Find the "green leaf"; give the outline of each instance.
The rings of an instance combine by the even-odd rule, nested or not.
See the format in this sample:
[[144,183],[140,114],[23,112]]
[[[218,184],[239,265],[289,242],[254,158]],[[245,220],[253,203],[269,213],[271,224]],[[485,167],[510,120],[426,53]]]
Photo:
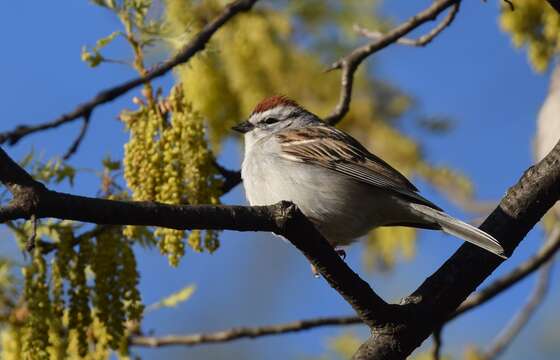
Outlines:
[[65,180],[67,180],[71,186],[73,186],[76,173],[76,169],[71,166],[64,163],[59,159],[51,159],[46,163],[42,163],[38,161],[34,164],[31,172],[34,177],[38,180],[48,183],[52,181],[58,184]]
[[87,50],[87,47],[83,46],[81,52],[81,60],[87,63],[88,65],[89,66],[93,68],[99,65],[103,59],[101,55],[97,52],[98,53],[92,53]]
[[24,168],[28,166],[31,162],[33,160],[34,154],[34,150],[32,149],[19,163],[20,166]]
[[68,165],[62,163],[61,167],[58,167],[57,170],[55,178],[55,183],[60,183],[66,179],[67,179],[71,186],[75,185],[74,184],[74,180],[76,172],[76,170],[72,167]]
[[100,50],[104,47],[111,43],[120,33],[119,31],[115,31],[107,36],[98,40],[93,50],[95,51],[99,51]]
[[122,33],[118,31],[115,31],[107,36],[97,40],[96,44],[90,52],[87,47],[83,45],[81,52],[81,57],[82,61],[86,62],[92,68],[97,66],[106,59],[100,54],[100,50],[110,44],[117,36]]
[[110,160],[112,159],[108,156],[107,155],[102,161],[104,168],[110,171],[115,171],[120,169],[121,167],[121,162],[118,160]]
[[169,308],[175,307],[181,303],[187,301],[192,295],[196,289],[195,285],[191,284],[174,293],[151,305],[146,308],[146,312],[156,310],[164,307]]

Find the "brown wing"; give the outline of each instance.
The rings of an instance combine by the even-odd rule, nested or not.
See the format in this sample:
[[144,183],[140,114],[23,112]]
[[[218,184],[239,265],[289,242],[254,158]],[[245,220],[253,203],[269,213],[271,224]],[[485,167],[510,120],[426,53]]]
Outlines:
[[438,209],[438,207],[418,194],[418,189],[405,177],[399,172],[384,161],[370,152],[351,136],[333,127],[320,125],[301,129],[293,129],[281,131],[276,136],[282,147],[282,156],[289,160],[315,164],[343,174],[359,181],[381,188],[388,189],[419,203]]

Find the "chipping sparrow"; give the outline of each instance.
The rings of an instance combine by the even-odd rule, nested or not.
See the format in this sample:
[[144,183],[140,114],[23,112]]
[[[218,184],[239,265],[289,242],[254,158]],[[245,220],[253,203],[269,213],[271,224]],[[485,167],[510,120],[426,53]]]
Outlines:
[[237,125],[232,129],[245,134],[245,155],[241,171],[247,198],[251,205],[269,205],[284,200],[292,201],[314,224],[318,230],[334,247],[346,245],[378,226],[406,226],[430,229],[437,229],[461,238],[505,259],[503,247],[490,235],[472,226],[445,214],[440,208],[418,194],[417,189],[401,174],[381,159],[371,153],[355,139],[342,131],[323,122],[315,115],[301,107],[294,101],[281,96],[274,96],[264,100],[256,106],[248,120]]

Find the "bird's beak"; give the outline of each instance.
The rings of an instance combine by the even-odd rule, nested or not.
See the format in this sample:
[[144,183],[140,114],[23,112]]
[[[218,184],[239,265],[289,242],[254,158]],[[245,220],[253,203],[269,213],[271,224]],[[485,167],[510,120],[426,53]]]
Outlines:
[[250,131],[254,128],[254,125],[248,121],[244,121],[231,128],[235,131],[244,134]]

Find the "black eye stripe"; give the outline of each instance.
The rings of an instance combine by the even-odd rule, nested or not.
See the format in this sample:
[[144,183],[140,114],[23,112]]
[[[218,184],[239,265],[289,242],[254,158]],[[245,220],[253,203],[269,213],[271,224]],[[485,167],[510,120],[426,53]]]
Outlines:
[[274,117],[268,117],[264,119],[260,122],[267,124],[271,124],[279,122],[279,119],[278,119]]

